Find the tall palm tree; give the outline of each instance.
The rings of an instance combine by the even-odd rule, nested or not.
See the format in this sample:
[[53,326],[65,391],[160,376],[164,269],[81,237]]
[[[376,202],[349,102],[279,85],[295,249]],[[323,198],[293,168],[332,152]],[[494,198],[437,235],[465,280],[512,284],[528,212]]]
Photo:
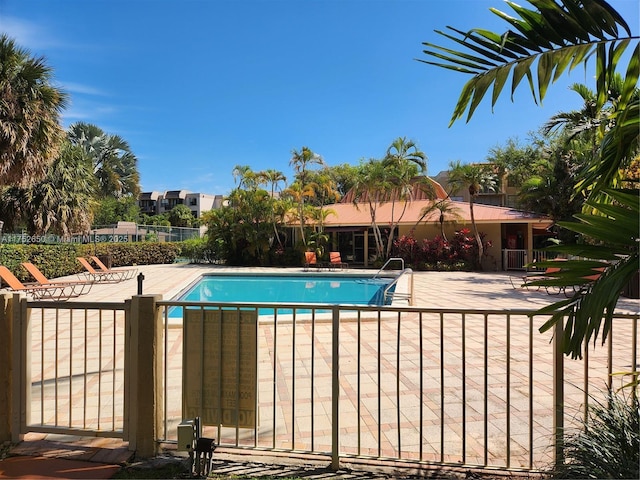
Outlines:
[[[467,122],[491,87],[493,107],[512,73],[511,94],[515,91],[525,76],[535,102],[543,101],[550,84],[579,65],[589,67],[591,59],[595,62],[596,110],[600,111],[615,90],[614,108],[610,113],[608,128],[599,142],[597,155],[581,173],[576,192],[588,194],[583,214],[575,216],[579,222],[563,222],[562,226],[600,242],[600,246],[561,246],[556,249],[564,253],[586,257],[591,260],[565,262],[561,278],[546,281],[549,285],[570,286],[579,283],[594,262],[610,262],[606,272],[587,288],[575,293],[573,298],[551,305],[547,311],[554,312],[551,321],[541,329],[548,329],[566,319],[563,336],[565,352],[573,357],[581,357],[583,343],[597,337],[601,330],[603,343],[611,329],[613,312],[623,286],[637,274],[639,258],[638,190],[626,191],[618,187],[638,151],[640,127],[640,102],[637,96],[637,85],[640,74],[640,44],[623,17],[604,0],[527,0],[536,8],[531,10],[509,2],[519,18],[495,9],[491,11],[509,24],[509,28],[503,35],[480,28],[465,32],[449,27],[453,33],[436,32],[466,48],[463,52],[425,42],[425,54],[438,60],[425,63],[472,75],[471,79],[464,85],[451,119],[452,124],[467,112]],[[621,87],[615,78],[619,65],[627,57],[627,62]],[[633,50],[629,56],[624,57],[629,47]]]
[[295,148],[292,152],[292,156],[290,160],[290,164],[294,169],[297,179],[304,185],[306,181],[306,175],[309,167],[314,164],[322,166],[325,164],[323,158],[304,145],[299,152]]
[[305,226],[305,199],[310,198],[308,180],[308,167],[314,164],[319,165],[324,165],[324,161],[322,157],[304,145],[300,151],[293,149],[290,161],[290,165],[294,168],[296,180],[299,184],[299,194],[297,195],[299,224],[302,242],[306,247],[306,241],[304,232]]
[[371,159],[369,161],[360,164],[354,182],[352,189],[354,192],[353,203],[357,208],[360,203],[366,203],[369,209],[372,231],[374,235],[376,251],[376,258],[382,259],[385,251],[384,246],[384,241],[380,227],[377,222],[377,207],[384,202],[388,193],[391,188],[387,174],[388,172],[381,160]]
[[257,186],[259,179],[256,173],[252,170],[250,166],[246,165],[236,165],[233,169],[232,174],[234,178],[234,181],[238,181],[238,189],[248,188],[249,189],[253,189]]
[[286,183],[287,179],[283,172],[273,169],[268,169],[263,171],[259,172],[259,176],[267,183],[270,188],[270,193],[272,198],[275,197],[275,193],[278,189],[280,183]]
[[282,219],[282,215],[279,214],[282,210],[281,206],[276,204],[280,201],[274,197],[279,184],[281,183],[286,183],[286,177],[283,172],[272,169],[268,169],[258,173],[258,177],[270,186],[270,203],[272,204],[271,213],[272,224],[273,224],[274,235],[278,243],[280,250],[285,249],[281,239],[278,224]]
[[419,167],[421,174],[427,171],[427,157],[425,153],[420,150],[414,141],[405,139],[407,137],[397,137],[388,148],[384,159],[385,165],[396,165],[407,162],[413,163]]
[[[387,175],[392,185],[390,193],[391,209],[391,214],[389,234],[387,239],[386,258],[389,257],[393,244],[394,232],[404,215],[409,204],[413,199],[413,189],[416,175],[426,171],[427,165],[427,155],[420,150],[414,142],[403,137],[397,137],[388,148],[382,164],[388,171]],[[402,209],[396,218],[395,209],[397,202],[402,202]]]
[[43,178],[48,167],[59,154],[64,135],[64,131],[60,125],[60,115],[67,103],[67,94],[52,85],[53,70],[46,65],[44,57],[32,57],[28,51],[19,47],[7,35],[1,34],[0,40],[0,185],[10,185],[25,187]]
[[137,158],[132,152],[127,142],[119,136],[106,134],[103,130],[96,126],[82,122],[78,122],[70,126],[68,135],[72,144],[80,146],[93,162],[94,173],[98,181],[98,192],[99,196],[120,198],[126,196],[137,196],[140,191],[139,182],[139,173],[137,167]]
[[477,196],[484,191],[494,191],[497,182],[496,176],[491,170],[491,166],[487,164],[483,165],[479,164],[463,164],[459,161],[450,163],[449,182],[454,191],[467,187],[469,195],[469,207],[472,226],[478,250],[477,267],[482,269],[482,260],[484,253],[484,246],[476,224],[474,210],[474,202]]
[[307,184],[303,186],[299,181],[295,181],[286,188],[283,192],[284,197],[291,200],[295,205],[295,217],[298,223],[300,234],[300,240],[305,249],[307,245],[307,240],[305,232],[306,224],[306,219],[309,213],[309,209],[314,207],[308,205],[306,200],[313,198],[315,194],[314,184]]

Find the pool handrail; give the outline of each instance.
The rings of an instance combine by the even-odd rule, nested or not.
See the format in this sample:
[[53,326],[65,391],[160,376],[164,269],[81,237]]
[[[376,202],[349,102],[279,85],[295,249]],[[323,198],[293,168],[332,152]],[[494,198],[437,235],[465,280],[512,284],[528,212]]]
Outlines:
[[402,270],[385,288],[383,294],[383,300],[386,302],[391,287],[396,285],[401,277],[405,274],[410,274],[408,293],[398,293],[394,291],[390,295],[392,299],[399,298],[407,300],[409,306],[413,306],[413,270],[408,267]]
[[404,271],[405,269],[404,259],[399,257],[393,257],[388,259],[380,269],[372,278],[377,278],[392,261],[397,261],[401,262],[401,270]]

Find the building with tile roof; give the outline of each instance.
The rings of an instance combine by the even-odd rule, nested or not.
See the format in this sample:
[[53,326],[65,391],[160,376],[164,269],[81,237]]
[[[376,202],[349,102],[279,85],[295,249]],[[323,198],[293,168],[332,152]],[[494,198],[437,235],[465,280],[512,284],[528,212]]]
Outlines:
[[[512,208],[474,203],[474,217],[478,229],[492,245],[487,254],[485,269],[493,270],[523,269],[524,265],[534,259],[534,251],[542,247],[551,235],[549,229],[553,223],[549,217]],[[445,214],[443,227],[447,238],[452,238],[455,232],[463,228],[472,228],[469,202],[449,200],[446,192],[435,180],[429,179],[434,185],[437,199],[429,199],[419,187],[414,187],[413,201],[407,202],[397,200],[394,204],[390,199],[376,206],[376,223],[384,230],[397,223],[394,239],[404,235],[413,235],[417,240],[428,239],[441,235],[440,211],[436,209],[426,216],[424,212],[439,201],[448,201],[450,213]],[[370,209],[366,197],[361,197],[354,203],[355,195],[350,191],[341,202],[323,207],[331,212],[324,222],[324,230],[332,235],[333,246],[339,249],[343,258],[348,261],[366,266],[370,264],[375,250]]]

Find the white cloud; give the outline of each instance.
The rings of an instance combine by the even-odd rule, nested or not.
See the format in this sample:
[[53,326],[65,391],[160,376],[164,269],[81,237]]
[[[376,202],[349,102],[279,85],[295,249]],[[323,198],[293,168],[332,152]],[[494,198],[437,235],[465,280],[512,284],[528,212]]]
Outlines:
[[72,82],[59,81],[62,89],[70,93],[90,95],[99,96],[106,96],[109,94],[104,91],[89,85]]
[[2,23],[2,31],[7,34],[10,38],[14,39],[19,46],[31,50],[33,54],[36,51],[62,44],[41,26],[26,20],[8,16],[3,16]]

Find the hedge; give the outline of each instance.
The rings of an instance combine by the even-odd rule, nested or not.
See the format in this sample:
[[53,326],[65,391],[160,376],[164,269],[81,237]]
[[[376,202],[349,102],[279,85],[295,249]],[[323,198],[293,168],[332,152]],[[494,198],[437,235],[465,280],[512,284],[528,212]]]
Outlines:
[[103,256],[110,256],[112,267],[132,265],[173,264],[180,254],[180,244],[172,242],[136,242],[130,243],[65,244],[48,245],[44,244],[32,244],[24,245],[0,244],[0,264],[6,266],[23,282],[34,281],[21,265],[22,262],[30,262],[37,266],[47,278],[54,278],[77,274],[84,270],[75,257],[88,257],[92,255]]

